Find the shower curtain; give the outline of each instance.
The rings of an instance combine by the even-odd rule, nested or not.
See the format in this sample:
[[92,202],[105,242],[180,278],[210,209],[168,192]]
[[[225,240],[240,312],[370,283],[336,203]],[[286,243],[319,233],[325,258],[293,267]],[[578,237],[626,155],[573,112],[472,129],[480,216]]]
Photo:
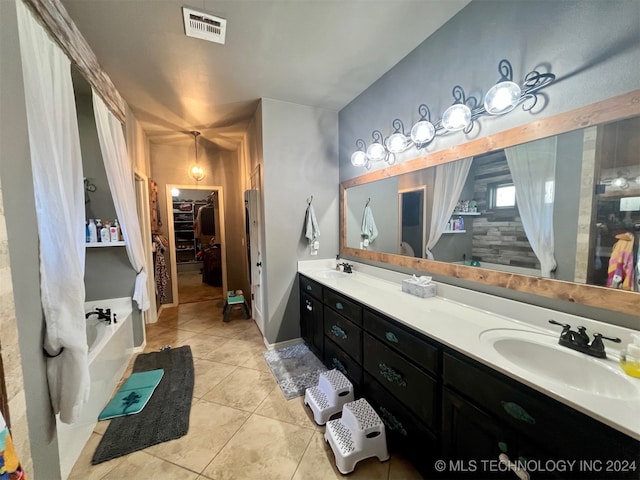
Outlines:
[[473,157],[469,157],[452,162],[436,166],[432,213],[430,225],[429,236],[426,246],[427,259],[435,260],[431,250],[437,243],[445,230],[457,203],[458,203],[472,163]]
[[555,181],[556,149],[557,140],[556,136],[504,149],[515,188],[517,205],[523,226],[529,242],[541,265],[541,275],[549,278],[557,266],[554,254],[554,241],[553,216]]
[[94,113],[101,151],[109,186],[111,191],[117,216],[118,216],[129,260],[137,274],[134,287],[133,299],[137,304],[140,310],[145,311],[149,309],[150,303],[147,287],[147,274],[144,269],[145,263],[145,258],[141,232],[138,220],[134,182],[134,173],[129,159],[121,123],[107,108],[103,100],[92,90]]
[[70,61],[34,18],[22,1],[16,3],[23,74],[33,181],[40,250],[40,276],[41,298],[46,327],[44,339],[44,348],[47,354],[47,374],[50,397],[54,413],[59,413],[61,422],[70,423],[76,421],[89,396],[90,380],[87,356],[87,343],[84,311],[85,215],[83,173]]

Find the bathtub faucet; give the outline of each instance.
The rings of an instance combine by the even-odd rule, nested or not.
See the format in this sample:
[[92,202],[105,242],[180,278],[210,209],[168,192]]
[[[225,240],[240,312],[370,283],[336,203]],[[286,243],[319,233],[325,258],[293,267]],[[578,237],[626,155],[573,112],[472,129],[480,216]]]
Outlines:
[[98,315],[98,320],[105,320],[110,325],[112,320],[111,315],[111,309],[109,308],[105,309],[99,308],[95,308],[95,311],[93,311],[86,313],[85,317],[87,320],[90,316],[95,314]]

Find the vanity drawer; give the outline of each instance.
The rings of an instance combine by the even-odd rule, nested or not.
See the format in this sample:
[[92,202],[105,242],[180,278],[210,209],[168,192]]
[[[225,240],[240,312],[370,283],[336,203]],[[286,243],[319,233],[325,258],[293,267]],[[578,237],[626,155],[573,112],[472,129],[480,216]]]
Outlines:
[[358,325],[362,325],[362,307],[356,303],[337,293],[329,289],[324,289],[324,295],[323,299],[325,304],[335,310],[348,319]]
[[355,391],[358,392],[362,384],[362,369],[359,364],[330,339],[327,336],[325,339],[324,362],[328,369],[336,369],[342,372],[353,383]]
[[439,349],[422,339],[416,334],[411,333],[401,327],[392,321],[369,311],[365,310],[363,316],[364,323],[366,330],[376,337],[385,344],[397,350],[410,359],[420,367],[437,375],[439,371],[438,365],[439,361]]
[[392,350],[365,332],[363,340],[364,360],[365,371],[369,373],[393,395],[417,415],[428,427],[433,428],[436,423],[437,395],[437,383],[433,378],[416,367]]
[[310,295],[311,295],[319,300],[322,300],[323,296],[322,292],[324,288],[320,284],[302,275],[299,275],[300,287],[301,291],[303,291]]
[[400,452],[411,459],[417,468],[421,470],[425,467],[432,467],[435,459],[441,458],[436,436],[401,403],[391,395],[369,374],[365,372],[363,394],[367,400],[378,414],[385,424],[386,436],[390,451]]
[[331,339],[337,345],[359,363],[362,362],[362,329],[356,325],[332,310],[325,307],[324,314],[324,328],[325,336]]
[[640,458],[640,443],[618,431],[549,397],[472,360],[445,353],[443,358],[444,370],[443,375],[445,384],[467,397],[471,402],[492,415],[501,422],[515,429],[526,442],[537,443],[543,441],[547,452],[560,452],[565,458],[582,459],[589,458],[602,460],[603,464],[607,460],[631,460]]

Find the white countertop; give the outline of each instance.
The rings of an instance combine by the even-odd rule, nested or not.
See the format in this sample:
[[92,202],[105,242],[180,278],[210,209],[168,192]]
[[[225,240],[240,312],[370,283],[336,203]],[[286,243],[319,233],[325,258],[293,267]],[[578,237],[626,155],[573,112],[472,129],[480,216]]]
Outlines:
[[605,340],[608,359],[598,359],[567,349],[571,353],[584,358],[584,370],[577,371],[575,375],[587,375],[590,367],[608,366],[612,376],[622,376],[626,386],[638,394],[619,399],[608,385],[602,385],[603,394],[587,392],[520,367],[508,361],[495,350],[491,344],[480,338],[484,331],[498,329],[511,329],[548,334],[558,338],[561,328],[548,324],[549,319],[572,325],[574,329],[579,325],[585,326],[590,336],[595,332],[622,338],[621,348],[629,343],[631,334],[638,331],[612,325],[585,318],[437,282],[438,293],[436,297],[420,298],[401,291],[401,283],[408,275],[364,264],[354,263],[353,273],[338,276],[326,273],[335,268],[335,260],[298,261],[298,271],[306,276],[367,306],[443,344],[610,426],[640,441],[640,380],[627,376],[618,365],[619,351]]

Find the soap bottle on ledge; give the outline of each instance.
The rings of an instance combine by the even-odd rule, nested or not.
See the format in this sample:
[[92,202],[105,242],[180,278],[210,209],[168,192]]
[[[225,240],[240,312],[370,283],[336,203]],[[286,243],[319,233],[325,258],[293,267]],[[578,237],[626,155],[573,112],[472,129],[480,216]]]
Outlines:
[[640,335],[636,334],[631,334],[632,341],[621,354],[620,361],[620,365],[624,372],[630,376],[640,378]]
[[92,243],[97,243],[97,230],[96,225],[94,221],[94,219],[89,219],[89,224],[88,228],[89,232],[89,242]]
[[116,242],[120,240],[120,229],[117,218],[116,220],[115,218],[113,226],[111,224],[110,231],[110,238],[111,242]]

